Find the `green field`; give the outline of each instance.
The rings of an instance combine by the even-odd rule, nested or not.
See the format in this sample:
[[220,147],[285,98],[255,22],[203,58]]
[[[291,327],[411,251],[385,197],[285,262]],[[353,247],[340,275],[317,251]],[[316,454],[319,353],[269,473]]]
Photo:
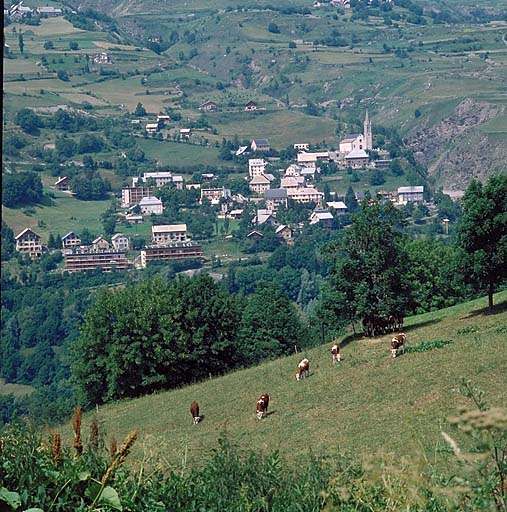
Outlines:
[[0,396],[5,395],[9,395],[11,394],[17,396],[22,396],[27,395],[33,392],[34,388],[32,386],[19,384],[6,383],[4,379],[0,379]]
[[109,200],[99,201],[81,201],[63,192],[51,190],[44,190],[53,194],[55,198],[47,198],[47,204],[35,205],[25,208],[15,209],[2,206],[2,218],[13,230],[16,235],[27,227],[31,228],[42,237],[45,244],[50,232],[63,235],[72,230],[81,233],[85,228],[96,234],[100,234],[102,230],[100,216],[110,205]]
[[[134,449],[134,459],[139,460],[148,455],[172,467],[196,463],[205,458],[216,445],[218,437],[224,434],[243,447],[264,451],[280,450],[282,456],[292,459],[310,455],[331,455],[339,450],[354,452],[359,455],[371,455],[381,451],[414,457],[421,455],[432,459],[442,445],[441,430],[446,428],[446,419],[465,401],[458,391],[461,377],[469,378],[482,389],[491,407],[505,405],[507,364],[507,291],[496,294],[497,312],[491,315],[486,314],[487,299],[481,299],[443,310],[406,319],[405,326],[409,346],[435,340],[450,340],[451,344],[425,352],[410,352],[391,359],[388,336],[367,339],[347,337],[341,340],[343,361],[333,367],[329,351],[331,340],[319,347],[180,389],[113,403],[99,408],[98,417],[108,435],[121,440],[130,429],[140,429],[140,441]],[[263,391],[271,395],[270,414],[260,422],[255,416],[255,401]],[[297,363],[305,355],[311,360],[311,376],[299,382],[294,381],[294,373]],[[198,427],[193,427],[188,409],[193,399],[199,401],[204,419]],[[67,424],[63,430],[65,436],[70,437],[71,427]],[[89,413],[84,422],[88,424],[93,413]]]

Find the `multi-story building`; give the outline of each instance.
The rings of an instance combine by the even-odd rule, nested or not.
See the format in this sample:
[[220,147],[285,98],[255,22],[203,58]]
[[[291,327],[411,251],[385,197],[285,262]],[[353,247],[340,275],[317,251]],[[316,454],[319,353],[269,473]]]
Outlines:
[[256,159],[249,159],[248,163],[249,171],[249,177],[252,178],[254,177],[265,173],[265,171],[267,163],[262,158],[258,158]]
[[121,269],[126,269],[130,266],[128,261],[125,253],[108,251],[104,252],[90,252],[78,249],[73,252],[64,256],[64,270],[70,272],[89,270],[100,268],[106,271]]
[[142,250],[140,255],[141,267],[146,268],[149,261],[158,260],[177,260],[193,258],[202,258],[203,254],[201,246],[193,241],[186,241],[174,242],[162,245],[152,245],[148,246]]
[[231,190],[224,187],[220,188],[201,188],[200,204],[202,204],[203,200],[207,200],[213,205],[219,204],[221,198],[227,199],[231,197]]
[[369,161],[369,156],[364,149],[356,149],[348,153],[345,157],[345,161],[348,166],[352,168],[359,168],[363,167],[367,165]]
[[137,187],[129,187],[122,189],[122,200],[121,207],[127,207],[139,203],[143,198],[147,197],[151,197],[153,194],[153,190],[149,187]]
[[424,186],[410,186],[406,187],[398,187],[398,204],[406,204],[409,202],[413,202],[418,203],[424,201]]
[[292,200],[296,202],[305,203],[311,202],[320,203],[325,195],[315,188],[309,187],[300,187],[302,188],[287,189],[288,199]]
[[42,247],[41,238],[39,235],[29,228],[26,228],[20,233],[15,237],[16,245],[16,251],[24,254],[28,254],[32,258],[36,257],[40,257],[42,254]]
[[271,211],[276,211],[280,206],[286,208],[288,207],[287,194],[287,190],[283,188],[274,188],[276,189],[271,189],[264,192],[264,197],[266,204],[266,208]]
[[158,225],[152,226],[152,240],[154,244],[161,245],[168,244],[174,242],[183,242],[187,241],[187,224],[174,224],[172,225]]
[[253,177],[249,183],[249,187],[254,193],[259,194],[264,194],[270,187],[271,181],[263,174],[261,175],[257,175]]
[[163,212],[163,204],[161,200],[153,196],[145,197],[139,202],[139,206],[143,215],[150,215],[152,214],[157,215],[161,215]]

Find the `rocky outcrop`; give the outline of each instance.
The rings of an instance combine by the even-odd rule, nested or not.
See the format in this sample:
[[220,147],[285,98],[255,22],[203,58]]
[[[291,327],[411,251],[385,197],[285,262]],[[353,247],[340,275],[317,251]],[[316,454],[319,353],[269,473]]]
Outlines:
[[489,135],[480,130],[480,126],[504,112],[504,106],[469,99],[465,99],[457,106],[452,114],[433,126],[421,126],[408,137],[407,143],[415,152],[418,159],[428,167],[428,174],[435,177],[437,184],[451,190],[464,189],[471,179],[476,178],[481,179],[496,172],[507,171],[507,145],[497,137]]

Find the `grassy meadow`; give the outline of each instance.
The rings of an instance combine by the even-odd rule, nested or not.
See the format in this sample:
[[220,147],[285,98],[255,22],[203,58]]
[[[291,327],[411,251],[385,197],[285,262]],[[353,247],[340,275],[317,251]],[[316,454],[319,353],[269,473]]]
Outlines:
[[[440,451],[447,451],[439,431],[449,429],[446,420],[466,400],[459,394],[460,378],[469,379],[481,388],[491,406],[505,406],[507,363],[507,290],[495,295],[496,312],[490,315],[486,313],[487,298],[406,319],[405,330],[412,351],[391,359],[388,335],[369,339],[349,335],[340,339],[342,362],[333,367],[329,350],[332,340],[315,348],[183,388],[105,405],[97,409],[100,422],[107,435],[122,439],[131,429],[139,429],[140,439],[134,449],[132,461],[151,460],[174,467],[198,464],[217,444],[218,437],[224,434],[243,447],[263,451],[277,450],[290,460],[316,455],[329,457],[340,450],[366,456],[380,452],[392,452],[397,456],[423,457],[431,463]],[[268,416],[260,421],[255,418],[255,401],[265,391],[271,396]],[[296,364],[304,355],[311,360],[311,376],[297,383],[294,376]],[[193,426],[188,408],[192,400],[199,400],[203,420],[197,427]],[[419,343],[438,340],[451,341],[446,346],[426,351],[413,350]],[[68,424],[61,430],[69,442],[72,427]],[[85,419],[86,428],[94,413],[90,412]]]

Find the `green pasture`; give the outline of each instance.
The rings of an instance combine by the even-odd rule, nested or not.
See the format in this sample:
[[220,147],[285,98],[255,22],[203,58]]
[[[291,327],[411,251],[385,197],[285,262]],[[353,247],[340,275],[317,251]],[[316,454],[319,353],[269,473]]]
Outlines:
[[5,395],[9,395],[11,394],[17,396],[22,396],[30,394],[35,390],[32,386],[19,384],[6,383],[4,379],[0,379],[0,396]]
[[203,166],[215,166],[224,167],[230,165],[230,162],[223,161],[218,158],[218,149],[212,146],[201,146],[190,144],[139,138],[138,143],[148,157],[155,159],[162,165],[181,167],[198,165]]
[[275,111],[259,111],[252,113],[243,112],[237,113],[226,113],[214,116],[214,124],[217,128],[220,135],[228,139],[233,139],[236,135],[241,139],[267,138],[273,147],[280,149],[285,148],[297,141],[316,143],[325,140],[332,145],[336,143],[337,137],[335,133],[336,126],[334,121],[328,118],[310,116],[291,110],[280,109]]
[[[425,352],[413,351],[392,359],[388,335],[367,339],[350,335],[339,339],[343,361],[333,367],[329,351],[331,339],[321,346],[230,374],[176,390],[158,393],[133,400],[125,400],[99,407],[98,418],[108,435],[120,440],[132,429],[139,429],[139,440],[133,451],[133,464],[139,464],[147,452],[171,468],[197,464],[217,446],[217,439],[224,434],[243,447],[255,447],[256,451],[278,451],[290,460],[310,456],[330,456],[340,451],[353,452],[359,456],[391,451],[398,457],[405,455],[431,458],[444,447],[440,431],[448,429],[446,419],[456,413],[456,408],[466,403],[458,391],[461,377],[469,378],[484,391],[488,403],[492,406],[505,406],[507,359],[505,336],[507,325],[507,291],[496,294],[496,314],[486,315],[487,299],[481,299],[446,309],[406,319],[405,330],[410,348],[424,342],[450,340],[448,345]],[[265,391],[271,396],[268,416],[260,421],[255,417],[255,401]],[[311,376],[297,383],[294,374],[297,363],[305,355],[311,362]],[[192,400],[199,400],[203,420],[197,427],[193,426],[188,409]],[[72,429],[69,423],[63,427],[64,438],[70,441]],[[85,416],[84,424],[86,429],[96,410]]]
[[13,230],[16,235],[27,227],[32,229],[42,237],[44,244],[47,240],[50,232],[63,235],[72,230],[81,233],[85,228],[98,235],[102,232],[102,225],[100,219],[101,214],[110,206],[110,200],[98,201],[81,201],[66,193],[53,190],[45,189],[45,192],[53,194],[54,198],[46,197],[45,203],[22,208],[8,208],[2,205],[2,218]]

